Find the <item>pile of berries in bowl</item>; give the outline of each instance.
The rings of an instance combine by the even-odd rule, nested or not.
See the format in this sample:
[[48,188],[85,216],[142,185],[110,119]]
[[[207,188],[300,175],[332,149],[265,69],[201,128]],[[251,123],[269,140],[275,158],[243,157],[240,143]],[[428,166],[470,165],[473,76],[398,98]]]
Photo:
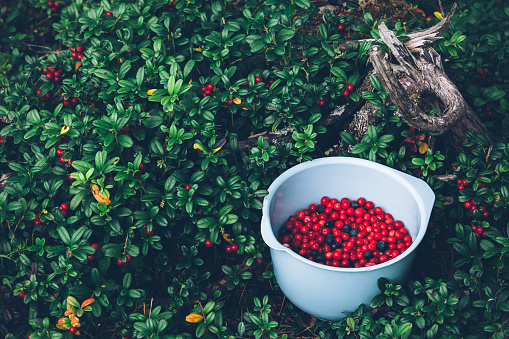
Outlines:
[[402,221],[393,219],[393,216],[371,202],[361,197],[355,200],[350,200],[345,197],[340,200],[323,196],[319,204],[311,204],[306,209],[298,211],[295,215],[290,216],[284,226],[279,231],[278,241],[295,252],[311,261],[330,266],[348,268],[367,267],[386,262],[397,257],[412,245],[412,239]]

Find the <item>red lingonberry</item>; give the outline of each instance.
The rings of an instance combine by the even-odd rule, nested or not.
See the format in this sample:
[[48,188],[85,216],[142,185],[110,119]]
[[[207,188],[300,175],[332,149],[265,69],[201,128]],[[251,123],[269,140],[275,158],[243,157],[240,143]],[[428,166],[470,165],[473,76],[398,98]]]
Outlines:
[[69,205],[68,204],[64,202],[64,203],[61,204],[60,207],[62,210],[67,210],[69,209]]
[[347,87],[346,87],[349,92],[352,92],[355,88],[356,87],[352,84],[347,84]]
[[71,57],[73,58],[77,58],[78,54],[79,53],[73,52],[72,51]]
[[111,16],[114,14],[110,11],[108,11],[104,14],[107,16]]
[[343,91],[342,95],[345,97],[347,97],[351,94],[350,93],[348,90],[344,90],[346,91]]
[[212,247],[213,245],[212,241],[210,239],[206,239],[204,243],[205,246],[208,247]]
[[255,82],[258,83],[263,81],[261,80],[263,80],[261,76],[257,76],[256,78],[255,76]]
[[325,104],[325,100],[319,100],[318,103],[319,106],[324,106]]
[[76,52],[81,53],[83,52],[83,48],[80,44],[79,46],[76,46]]
[[341,33],[345,28],[345,26],[343,24],[339,24],[338,27],[338,29]]
[[53,80],[54,76],[53,73],[47,73],[46,75],[46,79],[49,80]]
[[93,254],[87,254],[87,261],[91,261],[95,259],[95,255]]
[[207,89],[212,90],[214,89],[214,85],[209,83],[208,85],[207,83]]

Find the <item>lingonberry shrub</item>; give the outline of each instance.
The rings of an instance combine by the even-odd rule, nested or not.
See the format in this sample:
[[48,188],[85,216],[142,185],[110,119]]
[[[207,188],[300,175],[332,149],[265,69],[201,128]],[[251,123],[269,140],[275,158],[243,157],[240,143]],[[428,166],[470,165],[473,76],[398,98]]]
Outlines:
[[[1,115],[0,155],[3,178],[0,196],[0,265],[2,272],[0,331],[4,335],[57,338],[82,333],[95,337],[221,337],[277,335],[268,298],[258,299],[260,289],[278,299],[269,257],[259,232],[262,202],[273,179],[290,166],[322,156],[337,136],[338,125],[327,125],[327,117],[335,107],[369,102],[378,107],[377,118],[360,139],[343,130],[340,138],[352,147],[342,155],[368,158],[425,179],[438,196],[428,235],[422,243],[416,271],[405,286],[379,281],[381,293],[371,304],[378,312],[366,313],[361,308],[341,322],[329,324],[320,320],[314,328],[326,337],[390,336],[445,337],[491,333],[499,338],[507,334],[508,295],[506,286],[507,214],[507,130],[509,105],[506,99],[507,47],[502,38],[509,28],[504,9],[466,2],[443,40],[435,43],[448,73],[489,128],[490,135],[468,135],[463,152],[440,153],[426,133],[408,127],[396,114],[380,81],[370,71],[367,52],[374,40],[346,41],[378,37],[377,21],[366,11],[323,12],[308,0],[248,2],[241,8],[232,2],[143,0],[136,3],[119,1],[33,2],[7,1],[0,12],[7,31],[0,47]],[[255,310],[239,322],[223,295],[237,289],[240,297],[255,300]],[[399,35],[437,22],[423,20],[421,15],[387,24]],[[278,314],[294,320],[296,310],[287,300]],[[437,272],[437,247],[446,258]],[[433,5],[418,2],[428,14]],[[370,86],[360,87],[367,77]]]

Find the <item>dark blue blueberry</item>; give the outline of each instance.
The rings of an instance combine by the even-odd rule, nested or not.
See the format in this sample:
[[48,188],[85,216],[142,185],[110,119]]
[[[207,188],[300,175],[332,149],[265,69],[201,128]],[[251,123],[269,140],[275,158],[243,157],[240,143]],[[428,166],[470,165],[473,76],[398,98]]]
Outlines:
[[358,202],[354,200],[353,199],[350,203],[350,206],[353,208],[358,208],[359,206]]
[[342,232],[347,233],[349,233],[351,229],[351,226],[347,224],[345,224],[342,228]]
[[357,229],[351,229],[349,233],[350,236],[353,237],[357,236],[357,235],[359,232],[359,230]]
[[319,253],[316,257],[316,261],[319,262],[324,262],[326,261],[326,257],[325,256],[323,253]]
[[388,242],[384,241],[379,241],[377,245],[377,250],[382,252],[387,250],[389,247],[389,246]]
[[326,206],[324,205],[318,205],[316,209],[317,213],[319,214],[324,213]]
[[316,258],[319,253],[317,250],[311,250],[310,252],[310,256],[314,258]]
[[340,245],[335,242],[334,242],[330,245],[331,251],[335,251],[336,249],[340,248]]
[[278,233],[280,237],[281,237],[288,234],[289,231],[283,226],[284,227],[280,228]]
[[326,244],[331,245],[333,243],[335,243],[335,239],[333,235],[332,234],[328,234],[325,236],[325,240]]
[[325,220],[324,227],[331,228],[333,227],[333,223],[329,220],[327,220],[326,222]]
[[364,253],[364,258],[367,260],[371,259],[374,256],[372,251],[367,251],[365,252]]

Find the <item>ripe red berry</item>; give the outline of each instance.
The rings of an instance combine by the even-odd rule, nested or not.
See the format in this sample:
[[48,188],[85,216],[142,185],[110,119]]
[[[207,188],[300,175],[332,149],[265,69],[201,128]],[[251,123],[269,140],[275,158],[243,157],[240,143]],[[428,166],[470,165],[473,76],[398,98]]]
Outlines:
[[41,92],[42,94],[42,89],[41,91],[40,89],[36,91],[36,95],[39,96],[40,96]]
[[232,252],[231,245],[227,245],[225,248],[225,250],[227,253],[231,253]]
[[63,105],[67,107],[71,104],[70,103],[68,100],[63,100]]
[[57,149],[56,153],[58,156],[62,156],[63,154],[63,150],[61,149]]
[[54,6],[53,1],[48,1],[47,4],[48,7],[53,7]]
[[209,83],[207,86],[207,89],[212,90],[214,89],[214,85]]
[[345,28],[343,24],[339,24],[338,27],[338,29],[340,32],[344,30]]
[[49,73],[53,73],[55,70],[53,67],[49,66],[46,67],[46,68]]
[[95,255],[93,254],[87,254],[87,261],[91,261],[95,259]]
[[61,81],[61,78],[59,77],[54,77],[54,82],[58,83],[59,82]]
[[208,247],[212,247],[213,245],[213,244],[210,239],[206,239],[204,243],[205,246]]
[[205,86],[204,85],[201,89],[203,93],[204,92],[205,93],[207,91],[207,87]]
[[117,257],[116,260],[117,265],[123,267],[127,266],[128,263],[127,262],[123,262],[120,257]]
[[52,80],[54,77],[53,73],[47,73],[46,75],[46,79],[48,80]]
[[66,163],[66,161],[63,155],[62,157],[60,157],[59,161],[62,163]]
[[100,247],[99,246],[97,243],[92,243],[94,244],[89,245],[94,248],[96,252],[98,251]]
[[107,16],[111,16],[114,14],[110,11],[108,11],[104,14]]
[[83,54],[78,54],[77,58],[79,59],[77,60],[81,60],[83,58]]
[[185,188],[188,192],[192,187],[190,184],[186,184],[185,187]]
[[324,106],[325,104],[325,100],[319,100],[318,103],[319,106]]
[[128,254],[126,254],[126,262],[129,263],[132,261],[132,256]]
[[26,297],[26,293],[27,292],[23,291],[17,296],[24,298]]
[[76,46],[76,52],[81,53],[83,52],[83,48],[80,44],[79,46]]
[[75,97],[74,96],[71,100],[71,103],[74,105],[76,105],[78,102],[77,98]]
[[70,168],[72,166],[72,162],[70,159],[67,163],[67,164]]
[[56,70],[53,74],[54,77],[56,78],[61,76],[61,74],[57,71]]
[[347,87],[346,87],[349,92],[352,92],[355,88],[356,87],[352,84],[348,84]]
[[61,4],[57,1],[54,2],[54,7],[59,7],[60,5]]
[[211,90],[207,89],[204,94],[207,95],[211,95],[212,93],[212,91]]
[[139,169],[140,171],[144,171],[145,169],[145,164],[144,163],[140,163]]
[[69,175],[68,178],[69,181],[74,182],[72,181],[76,180]]
[[243,83],[243,86],[247,87],[248,85],[249,87],[249,83],[247,81]]
[[78,54],[79,53],[73,52],[72,51],[71,57],[73,58],[77,58]]
[[60,206],[62,210],[67,210],[69,209],[69,205],[66,203],[62,203]]
[[42,70],[44,74],[45,73],[46,75],[47,71],[46,67],[45,66]]
[[256,84],[257,83],[262,82],[262,80],[263,80],[261,76],[257,76],[255,79]]
[[342,95],[345,97],[347,97],[351,94],[350,93],[348,90],[344,90],[346,91],[343,91]]
[[37,226],[41,225],[42,221],[41,223],[41,220],[37,219],[35,220],[34,221],[34,225]]

